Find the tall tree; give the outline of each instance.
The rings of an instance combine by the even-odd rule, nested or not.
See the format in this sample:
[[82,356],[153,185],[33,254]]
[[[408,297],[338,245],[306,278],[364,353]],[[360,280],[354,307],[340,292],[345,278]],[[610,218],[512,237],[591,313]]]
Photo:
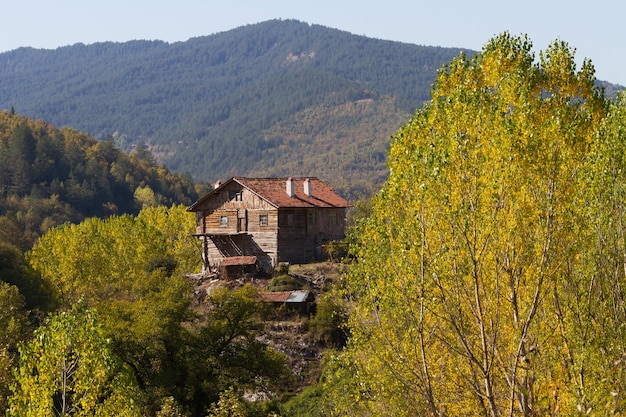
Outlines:
[[430,102],[393,138],[390,154],[390,177],[375,199],[372,216],[355,227],[359,242],[354,249],[357,260],[347,282],[354,306],[351,318],[352,340],[346,359],[356,367],[359,381],[353,402],[374,414],[397,415],[571,415],[582,411],[622,411],[622,404],[604,388],[619,387],[602,379],[602,370],[621,358],[617,353],[607,357],[596,341],[600,332],[603,339],[624,338],[617,324],[597,321],[598,282],[604,279],[595,268],[604,242],[595,240],[594,220],[607,214],[598,212],[595,218],[588,207],[597,207],[597,174],[605,168],[596,161],[599,129],[607,110],[603,93],[595,88],[594,68],[587,59],[577,72],[572,49],[565,42],[555,42],[535,60],[530,40],[505,33],[489,41],[481,53],[470,59],[460,56],[440,71]]
[[[28,262],[54,290],[62,305],[68,306],[82,299],[91,308],[99,312],[105,332],[111,338],[116,354],[132,368],[141,388],[155,397],[153,403],[159,402],[166,387],[178,373],[175,353],[184,340],[182,322],[190,317],[190,293],[187,280],[182,272],[174,261],[172,270],[168,259],[179,260],[178,253],[170,252],[170,239],[176,239],[165,234],[170,230],[160,230],[156,224],[167,224],[167,210],[154,210],[148,221],[127,215],[111,217],[105,220],[93,218],[76,225],[68,225],[53,229],[42,236],[27,256]],[[185,225],[170,226],[171,230],[187,230]],[[180,258],[181,265],[187,266],[191,263]],[[180,221],[182,217],[172,216],[171,221]],[[186,216],[187,224],[194,220]]]
[[12,182],[11,187],[16,194],[23,195],[29,192],[32,185],[31,181],[33,164],[36,156],[36,141],[29,126],[25,124],[19,124],[14,129],[8,143],[9,147],[8,153],[10,160],[8,161],[10,165],[12,174]]

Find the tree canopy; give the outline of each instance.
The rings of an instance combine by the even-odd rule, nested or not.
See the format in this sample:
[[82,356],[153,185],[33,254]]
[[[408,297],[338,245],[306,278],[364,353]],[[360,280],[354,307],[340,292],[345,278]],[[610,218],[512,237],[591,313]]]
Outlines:
[[0,240],[12,244],[23,251],[28,250],[37,237],[49,229],[67,222],[77,223],[88,217],[102,217],[125,214],[136,214],[141,208],[160,205],[191,204],[199,195],[189,175],[173,174],[155,162],[151,154],[142,146],[128,156],[114,145],[112,139],[99,141],[88,135],[69,128],[59,129],[41,120],[34,120],[11,113],[0,111]]
[[366,191],[369,195],[381,185],[386,176],[384,161],[390,137],[415,109],[427,99],[438,68],[458,53],[460,49],[414,45],[364,37],[325,27],[292,20],[272,20],[182,42],[134,41],[122,43],[107,42],[88,45],[77,44],[53,50],[23,48],[0,55],[0,109],[14,106],[19,113],[89,132],[100,140],[110,136],[128,153],[138,144],[147,143],[161,162],[176,172],[190,172],[195,179],[211,183],[232,175],[313,176],[341,181],[336,185],[346,192],[358,180],[355,191]]
[[45,325],[37,329],[32,340],[20,346],[20,361],[14,388],[14,394],[10,399],[9,416],[32,417],[67,416],[125,416],[129,417],[142,415],[137,404],[138,390],[131,370],[118,359],[112,352],[109,339],[105,337],[92,312],[87,310],[79,303],[68,311],[53,315]]
[[[239,392],[245,389],[280,389],[280,384],[288,374],[284,356],[257,339],[262,330],[262,317],[256,289],[246,286],[239,290],[215,289],[201,307],[193,303],[191,283],[186,275],[198,271],[200,266],[200,241],[194,236],[195,222],[192,215],[181,205],[170,207],[146,207],[136,215],[113,216],[106,219],[90,218],[76,225],[65,225],[51,230],[44,234],[26,255],[27,262],[52,290],[51,294],[65,310],[80,302],[97,315],[99,327],[103,335],[110,340],[109,348],[131,374],[141,395],[134,400],[146,415],[179,409],[196,416],[204,415],[210,404],[219,400],[221,392],[231,388]],[[21,390],[16,401],[26,401]],[[49,357],[41,356],[40,361],[50,361]]]
[[408,415],[559,415],[624,413],[626,405],[623,377],[625,366],[623,237],[624,98],[609,103],[595,85],[594,68],[587,59],[577,71],[573,51],[565,42],[554,42],[535,59],[530,40],[505,33],[488,41],[481,53],[471,58],[460,56],[440,71],[430,101],[393,138],[390,153],[390,177],[374,200],[371,216],[355,226],[357,243],[353,248],[356,261],[347,279],[347,293],[351,299],[351,342],[341,363],[348,369],[328,377],[331,381],[341,375],[354,383],[335,381],[342,394],[335,397],[335,407],[347,414]]

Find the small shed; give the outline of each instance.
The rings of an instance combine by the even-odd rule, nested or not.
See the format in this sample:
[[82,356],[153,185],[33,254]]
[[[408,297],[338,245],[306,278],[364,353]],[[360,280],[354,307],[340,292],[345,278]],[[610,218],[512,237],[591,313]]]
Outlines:
[[220,274],[226,279],[236,279],[245,274],[255,274],[257,271],[257,266],[256,264],[257,260],[256,256],[235,256],[231,257],[227,257],[222,260],[220,267]]
[[277,305],[285,305],[289,308],[298,310],[302,313],[308,312],[311,305],[315,300],[315,296],[311,291],[305,290],[296,290],[294,291],[266,292],[262,292],[260,295],[263,302],[271,303]]

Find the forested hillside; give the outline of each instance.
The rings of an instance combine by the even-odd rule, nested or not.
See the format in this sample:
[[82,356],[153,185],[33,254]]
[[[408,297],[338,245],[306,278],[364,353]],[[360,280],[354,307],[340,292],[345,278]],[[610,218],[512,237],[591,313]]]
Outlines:
[[151,154],[143,147],[139,147],[129,156],[114,146],[111,140],[98,141],[89,135],[70,128],[59,129],[41,120],[37,121],[0,110],[0,242],[8,242],[22,250],[28,249],[34,240],[49,229],[67,222],[77,223],[88,217],[107,217],[114,214],[137,213],[143,206],[190,204],[199,196],[194,184],[189,176],[174,174],[155,162]]
[[369,192],[380,186],[385,177],[384,157],[390,137],[409,116],[427,100],[438,68],[460,53],[459,49],[420,46],[373,39],[302,22],[274,20],[173,44],[155,41],[138,41],[69,46],[51,50],[20,49],[0,54],[0,107],[61,126],[71,126],[101,139],[111,136],[122,149],[129,150],[137,144],[146,143],[158,160],[176,172],[189,172],[195,179],[209,182],[232,175],[314,175],[331,181],[343,194]]
[[[0,406],[10,417],[64,415],[177,417],[468,416],[555,416],[626,415],[626,267],[626,92],[609,99],[599,87],[590,60],[576,69],[574,48],[556,40],[536,58],[529,39],[505,33],[488,41],[480,54],[456,57],[439,71],[430,100],[393,135],[387,156],[390,172],[379,192],[369,201],[357,203],[348,240],[349,255],[328,269],[342,274],[326,278],[320,266],[311,280],[289,274],[290,266],[282,264],[273,277],[262,274],[229,281],[191,274],[200,270],[200,241],[194,236],[195,220],[185,207],[200,192],[187,175],[173,174],[156,162],[146,146],[137,146],[129,156],[114,146],[113,139],[99,141],[83,132],[0,111]],[[353,135],[379,134],[358,124],[361,117],[377,123],[392,118],[400,97],[364,97],[334,104],[323,117],[324,104],[305,108],[264,129],[273,150],[294,147],[303,159],[284,160],[284,170],[316,166],[304,159],[313,142],[327,166],[348,161],[376,166],[386,155],[373,143],[337,153],[335,143]],[[319,292],[315,308],[297,311],[262,303],[261,292],[308,287]],[[292,343],[320,367],[295,367],[282,342],[290,338]],[[330,124],[341,119],[345,130],[333,136]],[[350,160],[363,146],[369,158]],[[328,245],[329,252],[338,256],[340,245]],[[275,339],[278,328],[291,333]]]

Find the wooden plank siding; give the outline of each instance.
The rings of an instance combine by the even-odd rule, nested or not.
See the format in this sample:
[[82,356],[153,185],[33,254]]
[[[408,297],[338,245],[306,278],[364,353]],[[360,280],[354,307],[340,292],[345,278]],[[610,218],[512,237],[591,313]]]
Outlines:
[[323,257],[323,245],[331,240],[342,239],[344,236],[345,220],[342,209],[314,208],[280,210],[280,232],[278,242],[278,262],[306,263]]
[[203,239],[203,256],[205,268],[217,268],[224,257],[245,256],[256,256],[260,268],[269,270],[281,262],[304,263],[321,258],[323,245],[330,240],[343,239],[345,227],[345,214],[348,203],[333,193],[331,188],[314,178],[313,193],[303,194],[301,179],[297,179],[299,186],[291,197],[285,190],[285,180],[233,178],[196,202],[189,210],[196,212],[196,234]]

